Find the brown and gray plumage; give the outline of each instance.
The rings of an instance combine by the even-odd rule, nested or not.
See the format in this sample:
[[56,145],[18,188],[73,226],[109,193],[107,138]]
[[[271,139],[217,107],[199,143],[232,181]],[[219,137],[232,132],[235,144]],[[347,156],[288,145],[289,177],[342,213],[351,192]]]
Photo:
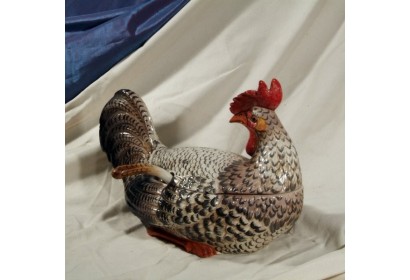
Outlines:
[[125,186],[125,199],[131,210],[147,228],[149,234],[174,243],[187,251],[202,257],[212,256],[217,252],[234,254],[254,252],[264,247],[280,234],[288,232],[294,225],[302,210],[303,202],[303,191],[300,167],[296,150],[275,112],[282,98],[280,83],[274,79],[269,90],[262,80],[257,91],[249,90],[235,98],[230,109],[234,115],[230,122],[240,122],[248,128],[250,136],[246,149],[251,158],[249,159],[233,153],[207,148],[192,147],[180,148],[169,148],[163,145],[156,134],[150,115],[142,99],[130,90],[119,90],[105,106],[100,117],[100,142],[114,168],[113,173],[114,178],[122,178]]

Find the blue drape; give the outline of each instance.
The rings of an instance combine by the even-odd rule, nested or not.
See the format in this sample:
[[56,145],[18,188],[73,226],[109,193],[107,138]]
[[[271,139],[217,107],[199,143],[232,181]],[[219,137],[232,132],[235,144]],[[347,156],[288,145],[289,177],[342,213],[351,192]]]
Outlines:
[[90,84],[106,72],[119,61],[141,46],[185,5],[190,0],[104,0],[96,1],[66,0],[65,45],[65,82],[66,89],[65,102],[70,101]]

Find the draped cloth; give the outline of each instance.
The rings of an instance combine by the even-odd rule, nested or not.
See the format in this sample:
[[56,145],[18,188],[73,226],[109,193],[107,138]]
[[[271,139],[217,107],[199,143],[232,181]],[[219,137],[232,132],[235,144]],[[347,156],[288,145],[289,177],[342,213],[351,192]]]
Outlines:
[[[66,131],[66,184],[65,188],[66,206],[66,279],[313,279],[335,278],[344,273],[345,239],[344,136],[344,84],[345,18],[343,1],[224,0],[220,1],[190,1],[143,45],[104,73],[65,105]],[[299,155],[305,194],[303,212],[293,231],[275,240],[265,248],[255,253],[246,255],[218,255],[208,259],[201,259],[185,252],[174,245],[149,236],[138,218],[133,215],[126,206],[122,181],[111,178],[111,166],[100,147],[98,138],[99,118],[102,108],[118,89],[126,88],[137,92],[147,104],[160,139],[169,147],[202,146],[234,152],[246,156],[245,148],[249,135],[243,125],[230,123],[229,105],[233,98],[243,91],[257,88],[260,79],[269,84],[273,76],[279,80],[283,89],[283,99],[276,112],[293,141]]]
[[110,69],[114,65],[141,46],[186,4],[189,0],[182,0],[158,1],[154,0],[90,1],[66,0],[66,19],[65,28],[66,36],[65,60],[66,103],[72,99],[89,85]]

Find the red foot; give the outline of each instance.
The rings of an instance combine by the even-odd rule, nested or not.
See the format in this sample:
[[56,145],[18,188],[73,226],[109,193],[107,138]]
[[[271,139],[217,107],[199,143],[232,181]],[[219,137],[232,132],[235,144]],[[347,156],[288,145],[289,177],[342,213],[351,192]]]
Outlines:
[[197,255],[199,257],[204,258],[213,256],[217,254],[216,250],[211,246],[207,244],[193,241],[177,237],[163,230],[156,228],[147,228],[147,233],[151,236],[159,238],[170,242],[174,244],[183,248],[186,252]]
[[205,258],[213,256],[217,254],[216,250],[214,248],[207,244],[186,240],[185,248],[184,248],[186,252],[194,254],[198,256],[198,257]]

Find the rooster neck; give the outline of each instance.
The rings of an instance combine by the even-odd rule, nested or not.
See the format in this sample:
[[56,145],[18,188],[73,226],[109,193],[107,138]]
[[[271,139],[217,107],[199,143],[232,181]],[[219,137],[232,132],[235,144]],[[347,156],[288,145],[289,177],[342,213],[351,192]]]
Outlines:
[[[274,111],[270,111],[265,115],[266,122],[268,129],[262,132],[255,132],[257,141],[257,147],[255,147],[255,153],[251,156],[251,161],[253,161],[261,156],[263,156],[273,150],[277,150],[281,154],[286,152],[284,147],[291,148],[292,144],[289,136],[278,117]],[[283,144],[284,146],[282,150]]]
[[268,111],[265,118],[268,126],[267,130],[263,132],[257,132],[258,143],[255,152],[247,164],[246,172],[248,177],[256,179],[251,187],[253,191],[266,193],[269,192],[284,192],[295,189],[301,182],[300,170],[297,153],[287,132],[274,111]]

